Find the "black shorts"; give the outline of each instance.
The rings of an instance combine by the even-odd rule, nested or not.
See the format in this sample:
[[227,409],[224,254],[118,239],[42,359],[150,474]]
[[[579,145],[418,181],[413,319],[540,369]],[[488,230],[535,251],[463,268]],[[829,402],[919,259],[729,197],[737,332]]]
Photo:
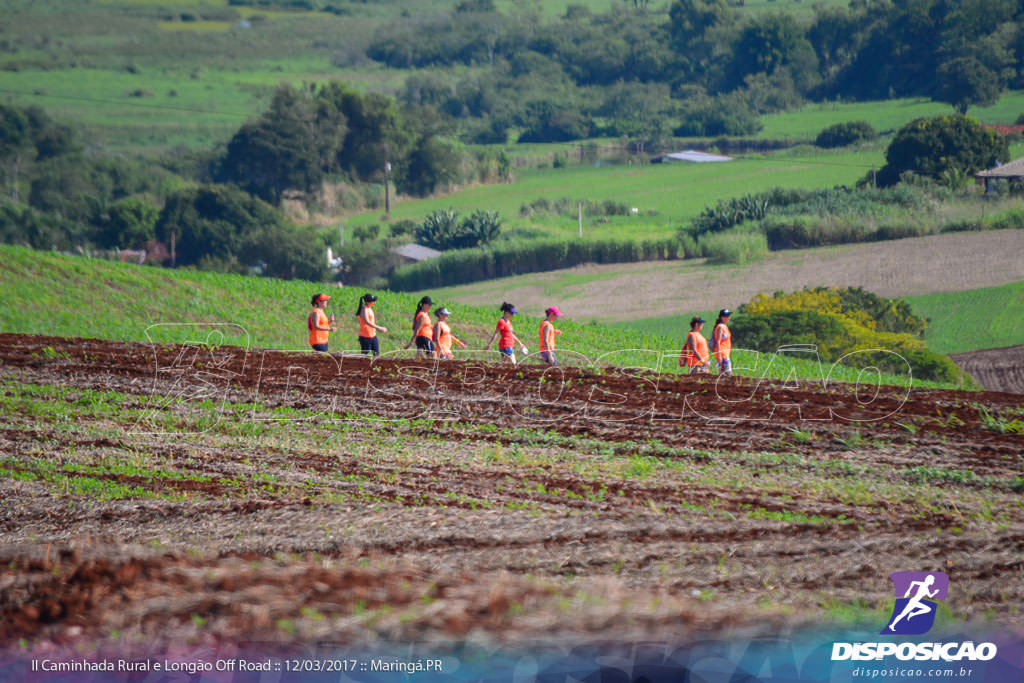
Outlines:
[[320,352],[328,352],[328,343],[322,344],[313,344],[311,345],[314,350]]
[[379,346],[379,341],[378,337],[365,337],[359,336],[358,338],[361,350],[361,353],[376,356],[380,354]]
[[432,340],[426,337],[422,336],[417,336],[415,340],[417,349],[430,353],[434,352],[434,345]]

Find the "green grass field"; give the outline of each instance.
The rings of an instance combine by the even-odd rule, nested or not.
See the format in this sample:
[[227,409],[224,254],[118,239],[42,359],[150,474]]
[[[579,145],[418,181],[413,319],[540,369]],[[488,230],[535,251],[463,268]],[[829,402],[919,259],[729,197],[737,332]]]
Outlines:
[[[0,250],[0,282],[6,295],[0,305],[0,330],[7,332],[143,341],[176,342],[208,340],[251,347],[302,350],[308,349],[306,321],[311,294],[327,290],[333,297],[328,310],[337,314],[339,330],[331,340],[332,350],[358,349],[354,309],[363,289],[338,289],[322,284],[130,265],[1,245]],[[563,332],[559,342],[562,363],[628,366],[678,373],[676,362],[681,343],[678,334],[652,334],[638,329],[568,321],[558,323]],[[862,379],[859,369],[818,363],[804,358],[750,352],[733,355],[738,374],[783,378],[830,379],[853,382]],[[497,307],[464,306],[435,295],[434,299],[452,310],[452,329],[471,349],[463,358],[498,361],[496,351],[480,352],[499,316]],[[411,320],[418,295],[382,292],[377,309],[377,321],[390,329],[382,338],[382,352],[395,352],[411,337]],[[521,314],[513,321],[523,341],[535,351],[539,318]],[[882,380],[889,384],[905,384],[908,378],[886,375]]]
[[1013,346],[1024,344],[1024,281],[997,287],[991,287],[959,292],[950,292],[911,297],[907,297],[915,313],[930,320],[925,337],[928,346],[941,353],[953,353]]
[[[613,200],[639,209],[638,215],[612,217],[606,220],[584,215],[583,237],[644,239],[673,236],[684,218],[692,217],[719,199],[759,192],[777,186],[819,188],[853,184],[883,160],[882,150],[871,148],[831,152],[809,148],[798,148],[768,156],[752,155],[732,162],[712,164],[665,164],[578,166],[556,169],[529,168],[516,170],[514,183],[471,187],[445,196],[417,200],[404,199],[392,205],[391,220],[410,219],[418,222],[433,210],[453,208],[465,213],[480,208],[499,211],[504,220],[504,228],[542,226],[544,236],[572,238],[579,234],[576,217],[545,216],[528,219],[519,217],[521,205],[538,198],[586,200]],[[346,219],[346,225],[358,226],[381,222],[381,210],[374,210]]]
[[[878,102],[830,102],[812,103],[796,110],[765,115],[760,119],[764,127],[757,137],[768,139],[814,140],[820,131],[829,126],[839,123],[853,121],[868,121],[881,135],[891,134],[913,119],[948,114],[952,111],[949,105],[922,98],[904,98]],[[984,123],[1012,124],[1024,110],[1024,91],[1009,91],[1002,96],[998,102],[990,107],[972,107],[967,115]]]

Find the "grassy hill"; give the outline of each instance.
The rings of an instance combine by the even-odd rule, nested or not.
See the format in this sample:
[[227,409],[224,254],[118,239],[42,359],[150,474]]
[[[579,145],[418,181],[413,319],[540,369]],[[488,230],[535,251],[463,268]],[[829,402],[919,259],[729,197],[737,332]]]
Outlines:
[[995,287],[989,287],[957,292],[943,292],[907,298],[917,314],[930,320],[925,338],[930,348],[943,353],[955,353],[993,348],[1000,348],[1024,344],[1024,282],[1018,282]]
[[[334,297],[328,310],[337,313],[339,330],[331,339],[332,352],[358,348],[354,311],[361,289],[334,289],[330,285],[131,265],[5,246],[0,246],[0,282],[6,295],[0,303],[0,330],[7,332],[164,342],[207,341],[256,347],[308,350],[306,321],[311,294],[326,290]],[[558,325],[564,331],[559,341],[562,363],[630,366],[677,372],[676,362],[680,341],[677,335],[654,334],[635,329],[566,320]],[[734,354],[734,364],[740,374],[782,378],[831,379],[854,382],[863,379],[858,368],[822,365],[814,360],[753,353]],[[499,361],[496,351],[480,352],[498,317],[498,300],[491,306],[467,306],[435,295],[434,299],[453,310],[452,328],[474,352],[460,355],[465,359]],[[411,335],[411,319],[418,295],[381,292],[376,319],[392,332],[383,337],[382,351],[396,353]],[[522,339],[534,350],[539,318],[521,314],[513,321]],[[884,375],[886,384],[906,384],[908,378]],[[914,385],[945,386],[917,381]]]
[[[506,222],[505,230],[519,226],[543,224],[543,236],[576,237],[578,233],[577,217],[543,216],[527,219],[519,217],[520,207],[538,198],[613,201],[637,208],[638,215],[605,217],[584,215],[584,238],[660,238],[674,235],[683,218],[694,216],[720,199],[763,191],[777,186],[817,188],[854,184],[876,165],[884,164],[884,152],[879,146],[831,152],[806,147],[769,155],[750,155],[731,162],[710,164],[663,164],[576,166],[555,169],[547,162],[544,168],[521,168],[514,171],[515,183],[470,187],[448,195],[418,200],[404,199],[392,206],[391,220],[409,219],[420,222],[431,211],[452,207],[465,213],[477,208],[499,211]],[[353,226],[379,223],[382,211],[377,209],[345,220]]]
[[[507,296],[539,311],[555,302],[578,317],[606,322],[658,318],[727,307],[737,307],[759,292],[792,291],[807,286],[860,286],[883,296],[922,296],[940,292],[973,290],[1024,280],[1024,264],[1019,257],[1024,244],[1023,230],[1001,230],[970,233],[951,233],[883,242],[772,252],[762,260],[742,265],[709,265],[702,258],[680,261],[581,266],[576,268],[517,276],[435,290],[430,293],[474,305]],[[943,316],[940,307],[933,317]]]

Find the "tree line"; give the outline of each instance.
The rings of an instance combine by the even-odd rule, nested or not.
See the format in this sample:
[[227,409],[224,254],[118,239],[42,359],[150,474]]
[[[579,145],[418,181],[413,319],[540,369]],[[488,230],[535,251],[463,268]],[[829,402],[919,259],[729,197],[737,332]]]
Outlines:
[[394,67],[409,68],[488,64],[492,69],[456,80],[416,72],[408,78],[401,96],[408,103],[429,104],[458,121],[464,141],[503,142],[515,131],[523,141],[557,141],[607,135],[659,140],[669,135],[745,135],[757,132],[759,115],[792,107],[808,99],[881,99],[920,95],[948,103],[963,114],[973,105],[991,104],[1006,87],[1021,87],[1024,50],[1024,0],[853,0],[848,7],[817,6],[809,23],[802,23],[789,14],[741,15],[723,0],[674,0],[667,14],[625,7],[599,14],[571,5],[563,16],[544,24],[530,15],[503,14],[491,0],[473,0],[457,4],[451,13],[407,18],[381,29],[367,51],[369,57]]

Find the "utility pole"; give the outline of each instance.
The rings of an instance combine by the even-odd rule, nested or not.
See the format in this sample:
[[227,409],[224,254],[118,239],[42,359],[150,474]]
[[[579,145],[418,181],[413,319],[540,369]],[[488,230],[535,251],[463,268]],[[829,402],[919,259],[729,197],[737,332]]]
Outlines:
[[390,204],[389,181],[391,169],[391,163],[385,160],[385,183],[384,181],[385,189],[385,218],[386,220],[390,218]]
[[339,238],[340,248],[343,249],[344,245],[344,239],[343,220],[339,220]]

